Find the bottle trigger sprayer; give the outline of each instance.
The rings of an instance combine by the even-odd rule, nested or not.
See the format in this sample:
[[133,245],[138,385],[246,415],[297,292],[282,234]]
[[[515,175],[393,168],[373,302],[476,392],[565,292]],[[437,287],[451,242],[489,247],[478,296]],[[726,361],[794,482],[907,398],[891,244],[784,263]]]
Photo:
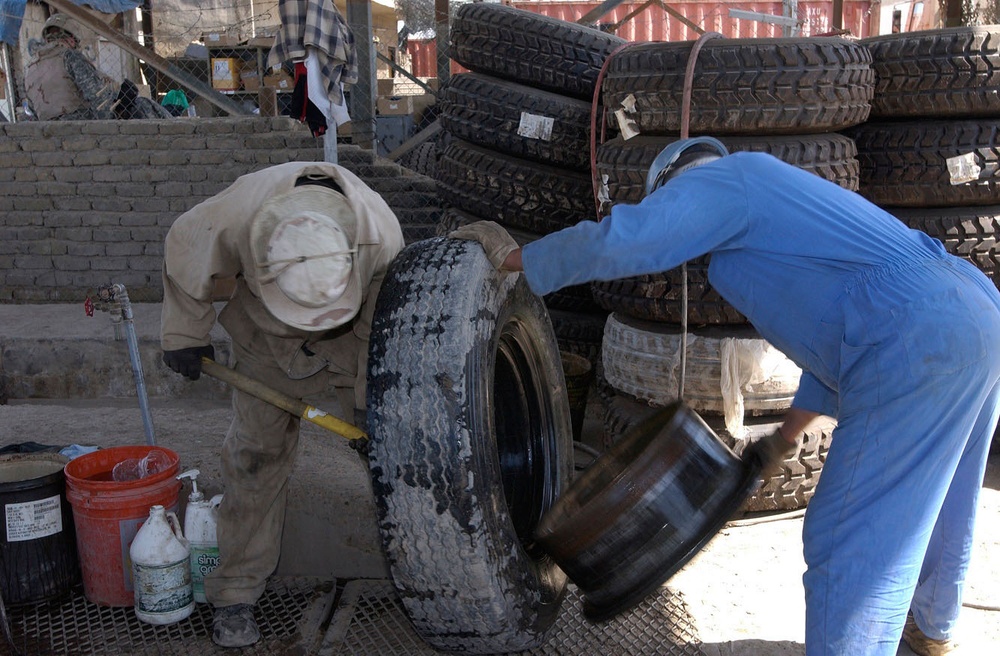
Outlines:
[[184,533],[190,544],[190,554],[191,576],[195,602],[206,603],[204,588],[204,578],[219,565],[219,551],[217,537],[217,526],[218,508],[224,495],[219,494],[206,501],[202,492],[198,490],[197,478],[200,473],[199,469],[190,469],[178,475],[178,479],[190,478],[193,490],[189,496],[184,519]]

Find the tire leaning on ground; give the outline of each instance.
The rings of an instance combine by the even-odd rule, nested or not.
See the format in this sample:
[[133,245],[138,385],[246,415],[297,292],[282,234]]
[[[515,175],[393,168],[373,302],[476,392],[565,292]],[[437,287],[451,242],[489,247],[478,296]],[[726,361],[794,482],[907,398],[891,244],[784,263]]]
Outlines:
[[[870,54],[864,46],[839,38],[816,37],[772,39],[716,39],[707,41],[699,51],[691,91],[690,132],[712,134],[808,134],[837,130],[864,122],[868,118],[874,85]],[[681,105],[687,63],[693,42],[649,42],[623,48],[609,60],[601,91],[609,121],[619,109],[626,113],[641,134],[678,134],[681,127]]]
[[370,469],[384,550],[395,585],[416,631],[436,649],[469,653],[511,652],[537,647],[556,618],[566,590],[566,575],[531,541],[537,522],[569,483],[573,465],[570,413],[559,353],[542,301],[530,291],[523,276],[496,273],[477,243],[438,237],[409,246],[396,258],[381,288],[374,316],[368,368],[368,418],[370,433]]

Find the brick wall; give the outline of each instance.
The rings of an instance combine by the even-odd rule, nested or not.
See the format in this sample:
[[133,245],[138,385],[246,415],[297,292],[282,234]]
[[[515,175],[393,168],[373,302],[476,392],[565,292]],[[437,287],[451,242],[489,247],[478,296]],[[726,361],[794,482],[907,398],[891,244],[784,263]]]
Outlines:
[[[133,302],[161,300],[160,269],[165,233],[177,216],[231,184],[240,175],[288,161],[314,161],[323,160],[323,138],[314,138],[306,126],[289,118],[248,118],[0,123],[0,303],[78,302],[102,284],[124,283]],[[338,162],[356,173],[385,198],[401,220],[408,242],[431,235],[441,212],[433,181],[411,172],[356,146],[339,144]]]

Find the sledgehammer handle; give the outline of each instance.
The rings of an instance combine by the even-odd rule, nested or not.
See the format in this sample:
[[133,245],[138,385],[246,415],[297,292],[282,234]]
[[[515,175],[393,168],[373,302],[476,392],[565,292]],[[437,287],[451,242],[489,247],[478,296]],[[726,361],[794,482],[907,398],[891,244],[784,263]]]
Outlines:
[[272,388],[259,381],[237,372],[206,357],[202,357],[202,372],[222,381],[233,387],[282,409],[294,415],[340,435],[350,440],[366,438],[367,436],[362,430],[306,403]]

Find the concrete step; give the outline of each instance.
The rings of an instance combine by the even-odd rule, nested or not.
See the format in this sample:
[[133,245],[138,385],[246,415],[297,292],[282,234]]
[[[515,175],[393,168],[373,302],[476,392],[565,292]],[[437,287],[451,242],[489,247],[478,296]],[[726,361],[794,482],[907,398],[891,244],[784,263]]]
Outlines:
[[[79,304],[0,304],[0,403],[12,399],[84,399],[137,397],[125,326],[119,323],[119,340],[109,313],[98,311],[92,316],[86,315],[82,298]],[[228,399],[230,393],[224,384],[207,378],[192,383],[163,365],[159,341],[160,303],[133,303],[133,326],[148,397],[175,398]],[[217,326],[212,334],[217,360],[227,361],[229,353],[229,340],[224,330]]]

